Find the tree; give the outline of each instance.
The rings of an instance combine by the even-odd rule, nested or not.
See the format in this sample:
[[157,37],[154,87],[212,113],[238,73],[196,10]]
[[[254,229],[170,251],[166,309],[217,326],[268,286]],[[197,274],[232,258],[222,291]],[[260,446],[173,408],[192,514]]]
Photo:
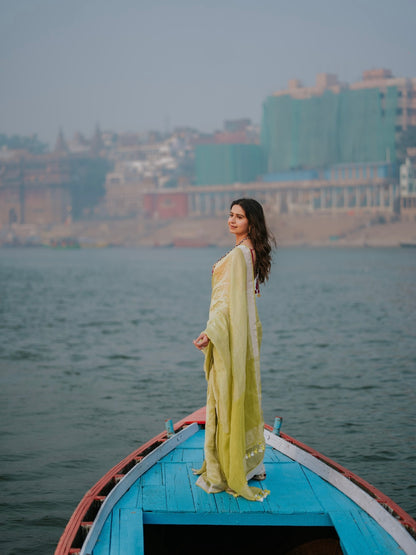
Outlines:
[[72,203],[72,215],[75,220],[83,219],[88,216],[96,205],[102,198],[105,194],[105,188],[104,186],[107,172],[111,169],[111,163],[105,158],[95,157],[97,158],[76,158],[72,159],[71,164],[72,181],[70,188]]
[[35,134],[29,137],[25,136],[15,135],[9,136],[5,134],[0,134],[0,148],[4,146],[11,150],[25,150],[33,154],[40,154],[45,153],[48,147],[47,143],[43,143],[38,139],[37,134]]

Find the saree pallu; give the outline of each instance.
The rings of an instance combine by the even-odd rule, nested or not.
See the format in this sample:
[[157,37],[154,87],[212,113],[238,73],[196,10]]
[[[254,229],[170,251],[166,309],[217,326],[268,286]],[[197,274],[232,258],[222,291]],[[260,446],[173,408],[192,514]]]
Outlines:
[[262,331],[256,307],[253,265],[250,249],[242,245],[234,249],[214,266],[212,281],[212,292],[208,323],[205,332],[211,341],[204,350],[205,357],[204,370],[208,382],[205,437],[205,458],[202,468],[196,472],[199,476],[196,484],[209,493],[224,491],[251,500],[262,500],[269,492],[260,488],[250,487],[247,480],[262,464],[265,449],[263,416],[261,406],[261,391],[259,355]]

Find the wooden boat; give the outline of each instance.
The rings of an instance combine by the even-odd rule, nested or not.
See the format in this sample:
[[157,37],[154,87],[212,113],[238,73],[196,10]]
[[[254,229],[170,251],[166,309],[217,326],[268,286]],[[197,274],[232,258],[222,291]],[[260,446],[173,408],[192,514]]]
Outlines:
[[336,463],[280,431],[278,419],[274,429],[265,425],[266,452],[265,456],[266,480],[254,484],[272,492],[262,503],[233,497],[227,493],[208,494],[198,487],[192,469],[202,466],[203,455],[205,410],[201,409],[174,425],[169,420],[167,429],[135,451],[106,474],[83,498],[71,518],[58,544],[55,555],[79,554],[83,555],[196,554],[243,554],[266,549],[276,554],[297,555],[320,555],[416,554],[416,522],[390,499],[370,485]]
[[69,237],[64,237],[66,238],[56,239],[52,239],[50,242],[49,246],[56,249],[79,249],[80,245],[79,241],[75,238]]
[[416,248],[416,241],[412,241],[414,242],[401,242],[400,245],[403,248]]

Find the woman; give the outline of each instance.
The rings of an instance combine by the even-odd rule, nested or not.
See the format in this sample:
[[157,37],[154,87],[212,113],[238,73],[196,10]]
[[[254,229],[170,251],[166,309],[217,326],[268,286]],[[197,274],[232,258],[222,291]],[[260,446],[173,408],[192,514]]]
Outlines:
[[256,200],[243,198],[232,202],[228,222],[229,230],[235,237],[235,247],[215,264],[213,268],[211,305],[207,327],[194,342],[195,346],[205,353],[205,371],[208,384],[205,441],[205,460],[196,484],[209,493],[224,491],[251,500],[262,500],[269,492],[260,488],[250,487],[247,482],[251,477],[260,480],[265,478],[263,461],[265,446],[263,431],[259,358],[261,338],[261,325],[258,317],[255,299],[259,284],[268,279],[271,266],[271,243],[275,241],[267,229],[262,207]]

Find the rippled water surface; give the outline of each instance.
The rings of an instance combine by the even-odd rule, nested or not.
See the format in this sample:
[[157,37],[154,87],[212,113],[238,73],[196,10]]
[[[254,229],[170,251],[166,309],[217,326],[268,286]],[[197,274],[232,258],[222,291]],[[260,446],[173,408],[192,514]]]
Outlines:
[[[215,248],[201,250],[161,249],[73,250],[0,250],[0,359],[1,515],[0,554],[51,554],[66,523],[83,494],[114,464],[162,429],[165,418],[179,419],[205,403],[205,387],[201,355],[191,342],[205,326],[209,304],[211,265],[224,251]],[[264,329],[262,353],[263,404],[266,423],[272,423],[276,414],[284,416],[283,430],[327,455],[375,485],[415,517],[416,513],[416,251],[404,249],[282,249],[276,254],[272,277],[257,304]]]

